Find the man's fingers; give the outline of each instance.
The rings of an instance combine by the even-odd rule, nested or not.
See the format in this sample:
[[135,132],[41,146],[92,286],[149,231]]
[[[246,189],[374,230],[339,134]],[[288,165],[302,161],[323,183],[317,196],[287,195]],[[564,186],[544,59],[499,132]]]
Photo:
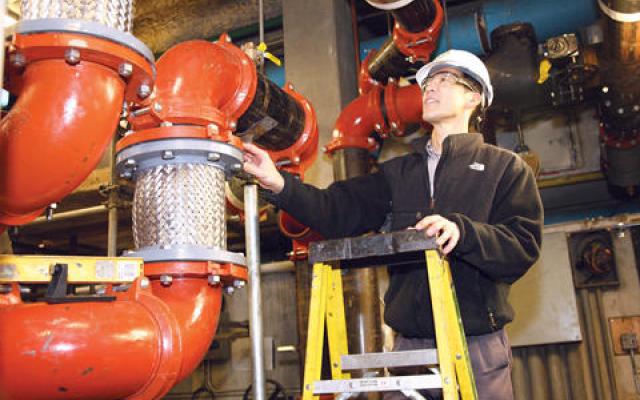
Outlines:
[[426,217],[421,220],[415,225],[415,229],[422,230],[427,228],[433,223],[442,217],[438,215],[431,215]]
[[433,223],[432,223],[426,231],[427,236],[431,237],[437,234],[445,227],[446,221],[447,220],[441,219],[437,221]]
[[452,234],[451,230],[444,229],[436,238],[436,243],[439,247],[440,246],[444,245],[451,237],[452,239]]

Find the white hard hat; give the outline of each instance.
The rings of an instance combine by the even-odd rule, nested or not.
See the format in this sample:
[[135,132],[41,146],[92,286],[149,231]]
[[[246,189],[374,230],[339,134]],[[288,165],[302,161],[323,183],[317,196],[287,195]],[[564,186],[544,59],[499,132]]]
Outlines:
[[487,69],[484,63],[476,56],[468,51],[451,49],[437,56],[434,60],[420,68],[416,75],[416,80],[420,86],[425,79],[432,73],[447,67],[452,67],[460,70],[478,82],[482,86],[484,101],[483,107],[487,107],[491,105],[493,98],[493,88],[490,81],[490,77]]

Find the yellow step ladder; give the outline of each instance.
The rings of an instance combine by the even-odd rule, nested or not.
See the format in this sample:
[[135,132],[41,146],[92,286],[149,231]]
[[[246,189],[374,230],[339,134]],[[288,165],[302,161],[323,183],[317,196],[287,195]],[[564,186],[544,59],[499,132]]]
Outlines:
[[[418,231],[405,231],[385,234],[312,243],[310,250],[310,262],[314,263],[312,278],[303,390],[303,400],[317,399],[318,395],[344,393],[343,398],[347,398],[349,393],[400,391],[409,394],[421,389],[442,389],[444,400],[477,400],[477,393],[454,287],[448,262],[440,254],[433,240],[425,238],[423,233]],[[379,265],[385,261],[393,262],[394,257],[418,253],[424,255],[432,303],[437,349],[426,350],[348,355],[341,272],[341,268],[334,268],[327,262],[340,261],[343,268],[348,264],[352,266]],[[348,370],[416,365],[429,366],[440,373],[433,374],[352,379]],[[325,322],[326,324],[332,380],[321,380]]]

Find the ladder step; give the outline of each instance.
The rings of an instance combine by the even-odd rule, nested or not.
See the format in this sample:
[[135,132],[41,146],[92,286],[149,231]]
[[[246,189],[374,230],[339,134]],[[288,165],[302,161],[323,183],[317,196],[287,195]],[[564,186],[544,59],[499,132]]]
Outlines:
[[346,355],[341,357],[341,366],[343,371],[362,369],[368,369],[390,367],[430,366],[438,365],[437,353],[437,349],[428,349],[426,350],[418,350],[391,352],[373,353]]
[[411,390],[434,389],[442,388],[441,375],[427,374],[429,375],[397,376],[391,377],[369,378],[338,380],[323,380],[314,382],[313,395],[339,393],[350,393],[373,392]]

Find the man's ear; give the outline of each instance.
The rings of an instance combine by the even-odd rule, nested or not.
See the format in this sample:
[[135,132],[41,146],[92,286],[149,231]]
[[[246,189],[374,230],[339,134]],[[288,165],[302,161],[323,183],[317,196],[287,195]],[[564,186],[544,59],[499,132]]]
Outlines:
[[470,92],[469,90],[467,100],[467,106],[470,108],[474,108],[481,103],[482,99],[482,95],[480,93],[474,92]]

